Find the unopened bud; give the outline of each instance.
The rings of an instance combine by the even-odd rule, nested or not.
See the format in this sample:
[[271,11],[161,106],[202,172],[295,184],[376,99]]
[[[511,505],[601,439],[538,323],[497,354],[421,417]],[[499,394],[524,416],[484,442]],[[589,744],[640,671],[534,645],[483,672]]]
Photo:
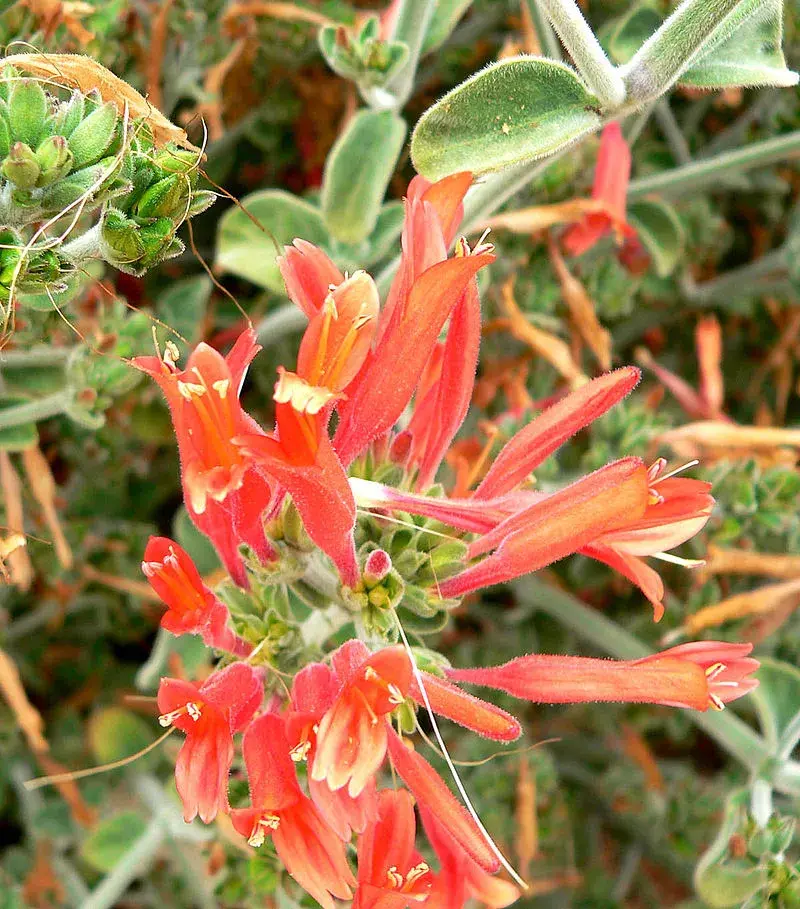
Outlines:
[[407,463],[411,447],[412,439],[412,434],[405,430],[398,433],[392,440],[389,451],[389,460],[393,463],[403,466]]
[[118,118],[118,114],[114,102],[107,102],[82,120],[69,137],[69,147],[73,155],[76,168],[83,168],[97,162],[106,155],[114,139]]
[[72,167],[73,157],[66,139],[61,136],[52,136],[45,139],[37,148],[35,155],[41,171],[38,181],[39,186],[49,185],[67,174]]
[[2,175],[20,189],[30,189],[34,187],[41,173],[41,168],[30,146],[22,142],[15,142],[2,166]]
[[156,217],[161,218],[182,218],[186,213],[189,194],[189,186],[186,178],[179,174],[173,174],[155,183],[146,191],[136,205],[136,214],[141,217],[146,218]]
[[392,562],[390,556],[384,550],[378,549],[371,552],[368,557],[364,566],[363,579],[365,584],[368,588],[373,587],[381,582],[388,575],[392,568]]
[[187,174],[198,166],[198,154],[192,151],[169,146],[155,156],[155,165],[168,174]]
[[8,105],[10,130],[12,141],[20,142],[32,147],[36,146],[41,138],[48,112],[48,102],[43,89],[39,83],[31,79],[16,79],[13,84],[9,94]]

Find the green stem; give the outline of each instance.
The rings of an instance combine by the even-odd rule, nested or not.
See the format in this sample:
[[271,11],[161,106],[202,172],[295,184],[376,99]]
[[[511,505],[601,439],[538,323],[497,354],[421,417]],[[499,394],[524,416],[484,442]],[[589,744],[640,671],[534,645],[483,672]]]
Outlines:
[[742,4],[743,0],[685,0],[661,26],[642,46],[636,54],[623,69],[625,85],[630,98],[641,104],[665,93],[699,54],[708,47],[709,42],[716,39],[715,32],[724,27],[729,16]]
[[621,105],[626,95],[625,85],[619,73],[607,57],[595,35],[583,16],[575,0],[537,0],[545,11],[588,88],[596,95],[604,108],[615,109]]
[[707,306],[739,300],[743,297],[755,293],[767,293],[786,286],[789,277],[787,248],[781,247],[766,254],[746,265],[726,272],[709,281],[687,286],[686,291],[688,299],[696,305]]
[[677,164],[684,165],[691,163],[692,157],[688,143],[672,112],[667,98],[660,98],[656,103],[654,109],[654,116],[674,158]]
[[403,68],[386,86],[382,94],[387,94],[392,100],[392,107],[400,109],[404,106],[412,92],[421,51],[436,4],[435,0],[402,0],[398,14],[392,39],[406,43],[409,50],[409,56]]
[[[577,634],[616,658],[625,660],[638,659],[653,653],[646,645],[600,613],[590,608],[574,597],[535,578],[527,578],[512,585],[519,601],[546,613]],[[730,754],[755,773],[772,762],[773,758],[766,741],[730,711],[717,713],[686,711],[689,718],[715,740]],[[791,794],[800,794],[800,766],[786,760],[777,770],[772,781],[776,788]]]
[[67,260],[77,265],[89,259],[101,258],[100,246],[101,232],[99,222],[81,235],[61,246],[59,252]]
[[743,148],[721,154],[711,158],[696,161],[674,169],[635,180],[630,183],[628,197],[630,201],[655,193],[670,197],[677,196],[699,189],[715,189],[718,185],[717,180],[721,175],[743,172],[753,168],[767,165],[800,155],[800,129],[768,140],[751,144]]
[[778,755],[778,760],[784,762],[789,760],[794,750],[800,742],[800,708],[798,711],[787,725],[781,736]]
[[0,410],[0,431],[27,423],[36,422],[64,413],[72,401],[73,396],[71,390],[65,389],[42,398]]
[[294,304],[290,302],[282,305],[265,316],[256,327],[256,331],[259,343],[263,346],[268,347],[280,341],[285,337],[301,330],[307,323],[307,316]]
[[558,61],[562,61],[561,45],[547,17],[543,12],[538,0],[524,0],[529,11],[540,46],[543,55],[547,57]]
[[36,368],[44,366],[61,366],[69,359],[75,347],[53,347],[41,345],[27,350],[7,350],[0,353],[0,370],[7,368],[20,369],[25,368]]

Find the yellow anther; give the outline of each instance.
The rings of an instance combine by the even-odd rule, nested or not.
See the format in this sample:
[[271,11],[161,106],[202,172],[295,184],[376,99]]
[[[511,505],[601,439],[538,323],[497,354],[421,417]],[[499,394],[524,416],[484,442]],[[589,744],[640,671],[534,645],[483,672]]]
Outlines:
[[290,750],[289,754],[292,760],[296,763],[300,763],[306,759],[311,748],[311,744],[309,740],[304,740]]
[[712,681],[718,677],[722,673],[726,670],[727,666],[721,662],[717,662],[708,667],[705,672],[708,681]]
[[225,399],[230,387],[230,379],[221,379],[212,383],[212,387],[218,394],[221,399]]
[[168,713],[160,715],[158,719],[159,724],[165,728],[171,726],[175,720],[184,715],[188,715],[192,720],[196,722],[200,719],[201,713],[200,707],[195,702],[189,702],[182,707]]
[[179,381],[177,384],[177,388],[179,392],[187,401],[192,399],[192,397],[200,397],[206,393],[206,389],[205,386],[197,383],[190,383]]

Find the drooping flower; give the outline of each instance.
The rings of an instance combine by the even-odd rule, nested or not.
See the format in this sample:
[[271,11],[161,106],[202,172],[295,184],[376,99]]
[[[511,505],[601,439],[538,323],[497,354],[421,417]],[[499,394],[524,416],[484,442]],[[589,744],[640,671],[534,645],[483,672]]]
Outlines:
[[234,752],[233,735],[246,727],[261,703],[263,696],[263,673],[243,662],[236,662],[214,674],[201,685],[177,679],[162,678],[158,693],[159,721],[163,727],[174,726],[187,734],[178,756],[175,773],[178,792],[183,802],[184,818],[188,824],[197,815],[208,824],[219,811],[228,812],[227,783]]
[[428,762],[401,739],[391,728],[389,732],[388,751],[393,765],[420,805],[435,805],[440,823],[444,825],[453,838],[483,870],[494,873],[500,866],[499,860],[475,822],[464,807],[457,801],[445,783]]
[[433,873],[415,847],[416,827],[413,798],[407,790],[386,790],[378,793],[377,816],[360,837],[358,843],[358,885],[353,903],[353,909],[404,909],[408,906],[425,902],[433,881]]
[[229,626],[229,610],[203,582],[190,556],[175,542],[166,538],[153,536],[148,540],[141,568],[153,589],[167,605],[169,610],[161,618],[161,626],[176,636],[187,633],[201,635],[206,644],[241,657],[248,655],[252,649],[248,643],[237,636]]
[[412,666],[402,646],[387,647],[371,655],[361,642],[353,640],[340,647],[332,656],[332,664],[342,687],[333,704],[320,721],[316,736],[316,751],[310,775],[317,782],[326,781],[330,789],[335,791],[346,786],[350,797],[357,797],[380,768],[386,755],[388,728],[386,716],[404,702],[412,678]]
[[471,900],[494,909],[502,909],[516,901],[521,896],[519,888],[510,882],[484,870],[458,843],[429,807],[420,804],[419,812],[427,836],[436,853],[441,866],[426,904],[427,909],[461,909]]
[[275,391],[277,435],[243,434],[235,439],[239,448],[257,462],[289,492],[310,538],[334,561],[344,583],[352,587],[358,582],[358,573],[353,535],[356,513],[354,500],[342,465],[332,446],[326,430],[329,408],[337,393],[325,388],[310,386],[305,380],[293,373],[281,371]]
[[159,384],[167,399],[179,448],[185,504],[195,524],[212,540],[232,577],[240,584],[245,584],[244,570],[237,546],[246,542],[265,562],[275,557],[263,532],[262,514],[271,500],[271,485],[265,473],[232,440],[239,435],[263,433],[258,424],[244,412],[238,399],[247,368],[259,349],[254,331],[249,329],[240,335],[226,358],[202,342],[192,352],[184,369],[176,367],[177,351],[170,342],[163,357],[136,357],[131,364],[149,375]]
[[276,714],[264,714],[249,725],[243,739],[243,754],[249,780],[252,808],[232,810],[231,815],[234,826],[255,847],[261,846],[268,834],[272,836],[276,851],[288,872],[324,909],[334,909],[333,897],[344,900],[351,899],[355,880],[347,862],[344,843],[326,823],[313,803],[302,791],[297,779],[284,719]]
[[[291,749],[291,758],[296,764],[306,760],[309,767],[313,765],[316,754],[317,731],[322,718],[334,703],[341,687],[338,677],[331,667],[322,663],[311,663],[296,674],[292,682],[290,707],[286,715],[286,730]],[[333,791],[325,780],[317,781],[309,773],[308,780],[309,794],[325,820],[343,841],[349,842],[353,832],[362,833],[369,822],[375,818],[377,810],[377,794],[374,780],[370,780],[358,796],[352,798],[345,787]]]
[[[714,507],[714,499],[710,494],[711,484],[698,480],[676,477],[672,474],[662,475],[667,462],[662,458],[657,460],[648,470],[649,498],[644,514],[639,517],[633,515],[625,525],[603,534],[581,549],[582,553],[606,564],[618,571],[638,586],[653,604],[655,621],[659,621],[664,611],[663,603],[664,587],[660,576],[642,560],[643,555],[666,558],[665,552],[694,537],[707,523]],[[675,556],[669,559],[680,562]]]
[[606,204],[605,211],[587,212],[579,222],[569,227],[562,236],[562,243],[568,253],[575,256],[581,255],[593,246],[604,236],[613,231],[619,244],[627,237],[635,237],[635,232],[626,221],[626,201],[631,165],[631,153],[617,121],[608,124],[602,132],[591,197]]
[[519,698],[540,703],[580,703],[600,701],[613,702],[650,703],[706,711],[709,707],[720,710],[726,704],[752,691],[759,683],[751,675],[759,666],[758,661],[748,656],[752,649],[751,643],[735,644],[710,641],[684,644],[637,660],[619,661],[568,656],[534,654],[517,658],[497,667],[447,670],[450,679],[499,689]]

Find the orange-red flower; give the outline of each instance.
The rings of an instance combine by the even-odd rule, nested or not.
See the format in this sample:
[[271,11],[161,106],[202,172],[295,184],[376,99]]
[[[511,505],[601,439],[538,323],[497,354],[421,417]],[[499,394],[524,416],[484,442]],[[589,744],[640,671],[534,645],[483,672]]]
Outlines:
[[296,775],[284,719],[276,714],[265,714],[250,724],[243,738],[243,753],[249,780],[252,808],[232,810],[231,816],[234,826],[254,846],[259,847],[270,834],[278,855],[289,873],[310,895],[326,909],[334,909],[333,898],[350,900],[355,880],[347,862],[344,844],[324,820],[313,803],[301,790]]
[[175,726],[187,735],[178,756],[175,773],[177,789],[183,803],[185,820],[189,822],[197,815],[208,824],[219,811],[228,812],[227,783],[234,752],[233,735],[243,730],[251,720],[263,698],[263,673],[242,662],[237,662],[214,674],[201,685],[177,679],[162,678],[158,693],[159,721],[162,726]]
[[[694,537],[706,524],[713,510],[714,500],[710,494],[711,484],[702,481],[662,474],[667,461],[659,458],[648,470],[649,498],[644,514],[640,516],[632,515],[624,525],[601,535],[582,549],[582,553],[603,562],[618,571],[638,586],[653,604],[655,621],[659,621],[664,611],[663,603],[664,589],[660,576],[642,560],[643,555],[664,558],[667,551]],[[678,558],[668,557],[680,563]]]
[[606,204],[604,210],[586,213],[580,221],[567,229],[561,240],[567,252],[576,256],[581,255],[593,246],[604,236],[613,231],[619,243],[626,238],[635,236],[635,231],[626,222],[626,201],[631,165],[631,154],[618,122],[611,122],[604,129],[602,133],[591,197]]
[[427,909],[461,909],[471,900],[494,909],[502,909],[516,901],[521,895],[517,886],[483,869],[458,843],[430,807],[420,804],[419,812],[427,836],[436,853],[441,866],[426,904]]
[[721,711],[725,704],[741,697],[757,687],[758,681],[749,677],[759,666],[758,661],[748,657],[753,645],[709,641],[688,643],[636,660],[622,661],[566,656],[536,654],[520,657],[498,667],[447,670],[448,678],[500,689],[516,697],[540,703],[579,703],[599,701],[650,703],[705,711],[710,707]]
[[358,885],[353,903],[353,909],[399,909],[425,902],[433,881],[433,875],[429,867],[415,848],[416,827],[413,798],[407,790],[386,790],[378,793],[377,816],[360,837],[358,843]]
[[275,557],[263,533],[262,514],[271,500],[271,488],[267,476],[232,440],[239,435],[262,432],[260,428],[242,409],[239,396],[247,368],[259,349],[253,329],[241,334],[228,355],[224,358],[207,344],[201,343],[192,352],[184,369],[176,366],[177,350],[169,343],[164,357],[137,357],[132,362],[135,367],[147,373],[159,384],[167,399],[179,448],[186,508],[196,525],[213,541],[230,573],[239,584],[246,582],[238,546],[247,542],[265,561]]
[[176,543],[164,537],[150,537],[145,550],[142,570],[153,589],[167,605],[169,610],[161,618],[161,626],[175,635],[188,633],[201,635],[207,645],[241,656],[247,656],[251,651],[251,646],[236,635],[229,626],[229,613],[227,608],[203,582],[189,555]]

